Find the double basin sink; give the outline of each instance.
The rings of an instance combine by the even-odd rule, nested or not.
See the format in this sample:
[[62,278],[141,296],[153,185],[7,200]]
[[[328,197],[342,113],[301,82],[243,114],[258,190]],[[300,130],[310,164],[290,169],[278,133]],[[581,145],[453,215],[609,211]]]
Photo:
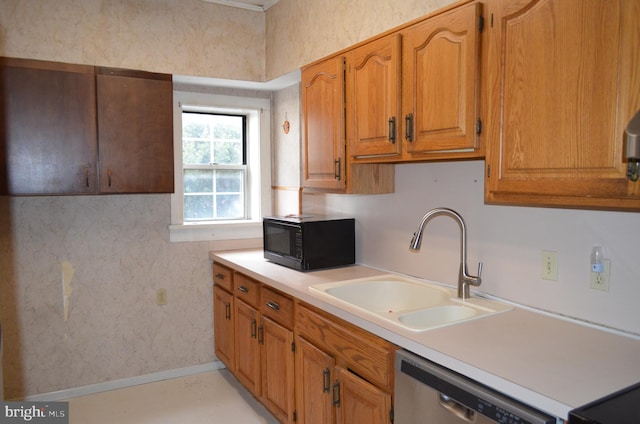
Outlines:
[[457,299],[457,291],[447,287],[394,274],[380,276],[330,283],[319,284],[309,287],[312,293],[334,305],[351,307],[379,317],[399,327],[416,332],[429,330],[461,322],[484,317],[507,311],[513,308],[509,304],[475,296],[465,299]]

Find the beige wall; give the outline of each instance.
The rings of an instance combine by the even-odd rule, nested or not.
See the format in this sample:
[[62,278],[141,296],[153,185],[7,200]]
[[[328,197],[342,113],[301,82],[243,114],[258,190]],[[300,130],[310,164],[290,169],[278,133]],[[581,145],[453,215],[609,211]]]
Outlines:
[[198,0],[1,0],[0,5],[0,55],[144,70],[176,74],[259,81],[264,80],[264,14],[215,4]]
[[266,58],[267,80],[271,79],[290,72],[316,60],[429,13],[453,2],[453,0],[353,0],[349,1],[339,0],[282,0],[266,11]]
[[[167,227],[170,218],[169,195],[125,196],[104,196],[0,198],[0,272],[5,388],[7,398],[46,392],[209,362],[213,360],[211,288],[207,243],[170,243]],[[156,306],[156,291],[160,288],[167,288],[168,305]],[[68,311],[65,319],[64,282],[68,284]]]

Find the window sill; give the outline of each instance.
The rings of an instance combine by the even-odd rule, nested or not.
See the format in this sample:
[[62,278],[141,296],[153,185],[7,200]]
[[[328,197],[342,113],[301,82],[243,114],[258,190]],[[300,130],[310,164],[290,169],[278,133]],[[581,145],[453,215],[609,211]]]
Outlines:
[[230,240],[262,238],[262,221],[225,221],[227,222],[207,223],[206,224],[198,223],[173,224],[169,225],[170,241],[175,242],[202,241]]

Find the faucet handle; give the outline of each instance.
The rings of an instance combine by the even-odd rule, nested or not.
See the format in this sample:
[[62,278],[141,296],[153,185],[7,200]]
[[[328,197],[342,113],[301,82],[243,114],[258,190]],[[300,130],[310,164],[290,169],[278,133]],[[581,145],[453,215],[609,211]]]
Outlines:
[[477,275],[478,279],[480,279],[483,269],[483,262],[479,262],[478,265],[478,270]]

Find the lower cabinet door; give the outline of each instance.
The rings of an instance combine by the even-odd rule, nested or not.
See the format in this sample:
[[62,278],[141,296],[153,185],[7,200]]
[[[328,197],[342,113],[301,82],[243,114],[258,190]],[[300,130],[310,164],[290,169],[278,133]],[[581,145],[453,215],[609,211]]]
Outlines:
[[386,424],[391,423],[391,395],[381,390],[354,374],[340,367],[334,367],[335,375],[335,382],[332,388],[332,395],[336,409],[336,423],[341,424],[365,423],[372,424]]
[[[331,389],[332,381],[332,375],[335,363],[334,358],[297,335],[296,340],[295,366],[296,384],[296,399],[297,423],[308,424],[329,424],[335,422],[335,413],[332,403]],[[353,424],[367,421],[352,421]]]
[[235,372],[235,334],[233,314],[234,310],[234,297],[229,293],[222,289],[215,284],[213,289],[214,327],[214,351],[217,358],[226,365],[229,370]]
[[235,375],[242,384],[256,397],[260,397],[260,391],[261,387],[260,380],[261,375],[260,368],[260,346],[258,341],[261,336],[259,318],[259,314],[257,310],[236,298],[235,303],[235,350],[236,354],[235,359]]
[[293,332],[262,315],[262,402],[281,423],[294,423],[294,365]]

